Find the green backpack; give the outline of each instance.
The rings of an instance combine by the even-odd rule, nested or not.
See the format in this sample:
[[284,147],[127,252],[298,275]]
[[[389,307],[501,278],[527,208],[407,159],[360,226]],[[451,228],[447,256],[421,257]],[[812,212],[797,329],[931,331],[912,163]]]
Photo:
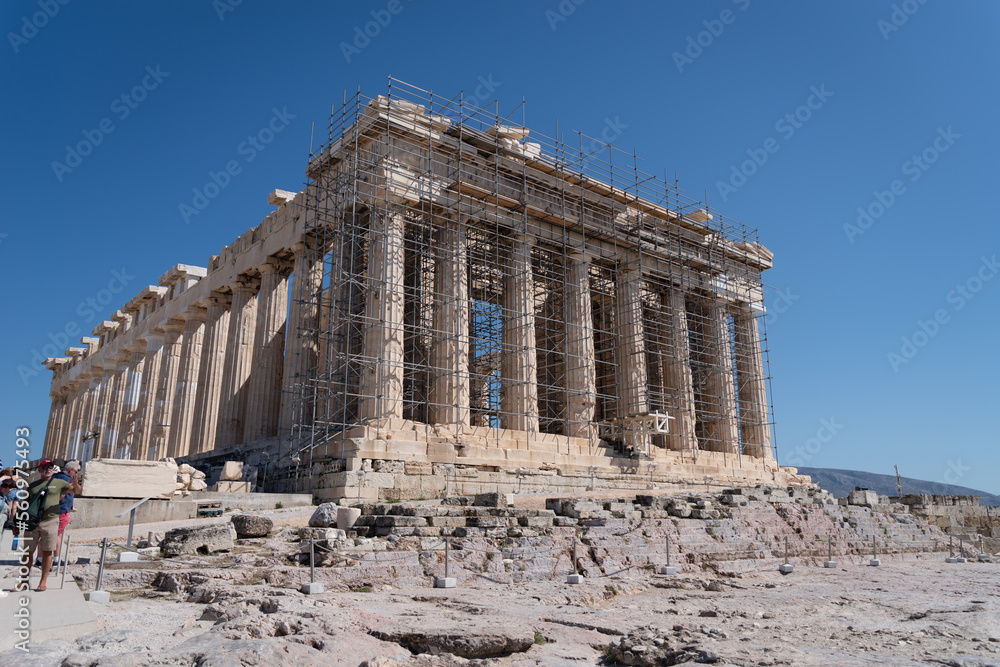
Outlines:
[[37,529],[41,521],[49,486],[52,480],[50,480],[47,484],[33,496],[29,502],[27,510],[27,518],[25,530],[30,532]]

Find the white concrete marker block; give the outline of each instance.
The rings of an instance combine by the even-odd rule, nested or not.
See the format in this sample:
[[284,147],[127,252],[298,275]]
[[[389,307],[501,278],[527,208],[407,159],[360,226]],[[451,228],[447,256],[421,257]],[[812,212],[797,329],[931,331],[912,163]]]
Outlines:
[[836,561],[824,561],[823,565],[825,569],[826,568],[837,568],[838,566],[838,562]]
[[989,554],[981,553],[983,554],[979,554],[978,559],[981,561],[985,562],[990,560],[990,556]]
[[300,591],[306,595],[319,594],[323,593],[325,589],[324,584],[320,582],[314,582],[310,583],[306,583],[301,586]]
[[966,563],[967,561],[967,559],[963,557],[959,556],[960,557],[956,557],[956,562],[959,563]]
[[135,552],[127,551],[118,553],[117,562],[121,563],[126,562],[137,562],[139,559],[139,553]]
[[436,577],[434,583],[434,588],[452,588],[456,587],[457,583],[456,578],[451,577],[441,578]]
[[961,562],[958,557],[950,557],[946,558],[946,563],[953,564]]
[[87,601],[100,604],[107,604],[110,600],[110,592],[102,590],[103,591],[93,591],[85,592],[84,596]]
[[583,581],[583,576],[579,574],[573,574],[567,576],[566,583],[569,584],[581,584]]
[[668,566],[662,565],[657,567],[656,572],[661,575],[673,575],[677,574],[677,568],[674,566]]
[[869,561],[869,565],[873,567],[876,567],[881,565],[881,563],[880,559],[876,559],[874,558]]
[[783,574],[788,574],[794,572],[794,566],[788,563],[784,563],[779,566],[779,572]]

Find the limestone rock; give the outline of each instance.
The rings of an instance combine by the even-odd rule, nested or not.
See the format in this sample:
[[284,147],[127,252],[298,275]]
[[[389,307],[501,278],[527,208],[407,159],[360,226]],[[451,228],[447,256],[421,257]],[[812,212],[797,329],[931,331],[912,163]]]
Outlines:
[[194,479],[199,480],[203,480],[206,478],[206,474],[199,470],[194,470],[190,473],[193,480]]
[[269,518],[261,516],[249,514],[244,514],[232,516],[232,523],[239,538],[254,538],[267,536],[273,527],[273,521]]
[[177,469],[176,465],[165,462],[112,459],[95,459],[84,464],[82,471],[83,497],[131,498],[140,499],[148,496],[156,498],[170,498],[177,489]]
[[216,492],[233,493],[249,493],[251,490],[251,485],[249,482],[233,481],[221,480],[212,486],[211,490]]
[[320,527],[324,528],[337,524],[337,514],[338,506],[333,503],[323,503],[317,507],[307,524],[312,527]]
[[208,486],[204,479],[192,479],[188,487],[190,491],[202,491],[207,490]]
[[220,476],[220,481],[242,481],[243,467],[242,462],[234,461],[227,461],[223,466]]
[[172,557],[184,554],[208,554],[220,551],[227,551],[233,548],[237,533],[232,523],[180,528],[169,531],[165,536],[160,546],[162,553],[167,557]]
[[498,657],[528,650],[534,644],[535,638],[533,629],[521,627],[516,628],[499,626],[492,623],[485,627],[466,624],[459,626],[438,625],[397,627],[384,629],[378,628],[370,630],[369,634],[383,640],[397,643],[413,653],[447,653],[469,659]]

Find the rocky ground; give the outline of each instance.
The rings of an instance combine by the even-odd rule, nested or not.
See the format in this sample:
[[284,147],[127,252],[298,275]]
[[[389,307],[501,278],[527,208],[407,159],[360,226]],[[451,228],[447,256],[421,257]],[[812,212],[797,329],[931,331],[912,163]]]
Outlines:
[[[591,543],[591,556],[605,547],[616,568],[592,566],[580,586],[564,583],[569,559],[561,553],[542,554],[543,540],[520,551],[490,552],[486,542],[469,541],[449,554],[458,588],[433,589],[431,574],[441,574],[443,555],[426,547],[408,548],[422,538],[378,538],[363,545],[363,552],[316,570],[328,591],[311,597],[298,592],[310,569],[297,562],[298,528],[306,523],[308,511],[269,512],[277,529],[267,538],[242,540],[228,553],[117,565],[105,573],[105,587],[113,591],[111,605],[93,605],[102,630],[71,642],[52,640],[33,646],[31,654],[0,654],[0,664],[49,666],[176,665],[211,667],[235,665],[341,665],[379,667],[439,665],[565,665],[598,664],[661,665],[683,664],[750,665],[948,665],[971,667],[1000,665],[1000,564],[988,563],[945,564],[943,553],[884,555],[881,567],[870,567],[861,555],[842,556],[840,568],[824,569],[803,558],[790,576],[779,575],[774,558],[746,561],[742,567],[716,568],[696,559],[679,559],[680,573],[671,577],[634,564],[619,569],[612,543],[634,538],[637,529],[625,521],[627,536],[610,524],[589,532],[618,530],[619,537]],[[97,561],[96,537],[77,530],[76,557]],[[85,588],[92,588],[96,567],[85,563],[69,568]],[[736,524],[711,523],[708,540],[724,546],[715,530]],[[679,522],[681,535],[701,524]]]

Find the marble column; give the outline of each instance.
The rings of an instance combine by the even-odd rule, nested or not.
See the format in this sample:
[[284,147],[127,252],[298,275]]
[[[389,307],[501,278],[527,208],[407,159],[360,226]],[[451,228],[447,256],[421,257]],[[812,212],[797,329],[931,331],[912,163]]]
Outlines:
[[168,443],[168,456],[174,458],[186,456],[190,453],[198,388],[198,379],[201,363],[206,316],[206,308],[195,307],[182,314],[184,321],[178,373]]
[[150,455],[155,454],[151,449],[155,430],[155,419],[157,398],[165,337],[165,332],[161,330],[151,330],[145,333],[146,349],[146,359],[140,394],[139,425],[139,435],[137,448],[134,452],[134,458],[138,460],[148,460]]
[[502,328],[501,428],[537,433],[539,424],[537,374],[537,360],[534,300],[534,287],[531,252],[536,240],[528,235],[520,234],[515,237],[510,254],[509,272],[505,279],[504,290],[504,314]]
[[765,378],[757,318],[749,306],[743,305],[733,309],[734,340],[736,352],[736,371],[739,388],[738,395],[740,410],[740,429],[745,454],[759,458],[772,459],[773,455],[770,446],[770,434],[768,418]]
[[253,346],[255,327],[257,280],[242,275],[232,287],[232,302],[226,343],[225,362],[222,381],[216,448],[229,447],[241,444],[246,416],[248,381],[253,361]]
[[[103,374],[101,380],[101,391],[97,409],[95,413],[95,425],[96,435],[93,441],[90,458],[101,458],[107,429],[112,428],[111,423],[116,405],[121,399],[116,394],[116,380],[118,364],[110,357],[103,362]],[[116,422],[113,428],[117,428]]]
[[125,382],[122,401],[121,415],[118,431],[118,436],[114,452],[114,458],[130,459],[137,458],[139,442],[141,438],[140,424],[141,408],[140,398],[145,368],[145,340],[137,339],[133,344],[125,348],[128,354],[127,368],[125,372]]
[[618,271],[616,284],[618,328],[618,396],[620,404],[619,418],[649,413],[644,327],[642,315],[642,274],[640,268],[622,268]]
[[111,458],[115,456],[123,409],[125,384],[127,380],[128,354],[120,353],[112,356],[110,360],[105,367],[106,372],[109,368],[112,372],[108,387],[108,397],[100,441],[100,446],[95,446],[94,457]]
[[395,418],[401,419],[403,415],[402,393],[403,389],[404,340],[403,317],[404,296],[403,291],[404,269],[404,216],[398,208],[392,207],[387,210],[370,213],[370,244],[368,270],[369,289],[367,293],[364,329],[364,349],[365,365],[362,382],[362,417],[367,420]]
[[64,439],[60,449],[66,456],[70,456],[76,449],[81,438],[79,423],[85,406],[86,396],[86,387],[90,382],[86,379],[80,377],[67,384],[67,409],[65,421]]
[[277,435],[280,412],[286,321],[288,306],[288,286],[287,275],[290,267],[287,262],[271,259],[260,267],[261,277],[260,291],[257,298],[256,320],[252,355],[253,363],[249,381],[248,405],[242,441],[247,443]]
[[55,449],[57,440],[57,428],[59,412],[58,408],[59,398],[59,393],[55,391],[50,391],[50,410],[46,427],[42,455],[43,458],[53,458],[57,455],[53,453]]
[[322,289],[323,265],[318,259],[319,253],[302,243],[297,243],[292,248],[294,255],[291,292],[288,314],[286,342],[282,375],[283,390],[281,396],[280,421],[280,433],[284,436],[289,434],[294,423],[301,423],[304,417],[312,415],[311,397],[313,391],[301,385],[309,372],[315,372],[318,359],[318,345],[315,331],[318,326],[320,293]]
[[709,449],[735,455],[739,453],[739,442],[737,418],[737,409],[729,329],[727,303],[721,299],[713,299],[705,303],[706,313],[706,360],[710,369],[705,392],[709,397],[706,437]]
[[664,358],[663,376],[664,383],[672,395],[672,400],[668,409],[673,419],[669,421],[669,434],[666,440],[668,448],[675,451],[696,450],[697,446],[695,427],[696,421],[696,406],[693,385],[693,377],[691,365],[689,329],[684,292],[678,288],[673,288],[662,297],[668,306],[666,322],[667,331],[666,338],[670,345],[670,349]]
[[169,455],[169,443],[173,420],[173,414],[182,343],[181,339],[184,326],[183,321],[172,320],[164,325],[164,341],[154,417],[153,433],[147,457],[154,461]]
[[573,253],[570,257],[567,280],[565,288],[566,330],[566,381],[568,413],[567,420],[567,436],[585,438],[596,444],[598,433],[594,422],[596,402],[596,373],[595,350],[590,283],[590,258],[581,253]]
[[430,358],[431,371],[429,405],[429,422],[454,427],[468,426],[470,422],[469,339],[468,253],[464,227],[456,218],[445,220],[437,233],[437,258],[434,277],[433,329]]
[[216,447],[216,439],[226,353],[227,333],[229,328],[231,295],[227,293],[214,292],[206,301],[206,313],[201,358],[198,374],[198,391],[196,395],[195,410],[192,426],[192,438],[190,446],[190,453],[200,453],[212,450]]

